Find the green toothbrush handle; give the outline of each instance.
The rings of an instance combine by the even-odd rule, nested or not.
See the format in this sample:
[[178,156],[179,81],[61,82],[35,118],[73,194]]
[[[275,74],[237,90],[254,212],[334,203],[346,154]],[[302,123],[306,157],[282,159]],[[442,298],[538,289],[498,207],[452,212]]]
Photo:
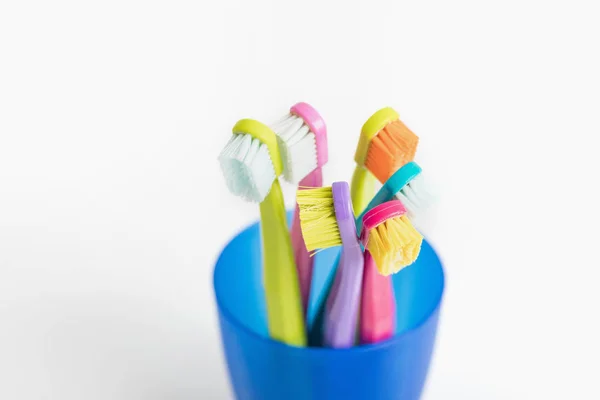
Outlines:
[[368,170],[361,166],[357,165],[352,176],[351,189],[351,196],[353,205],[353,209],[355,216],[360,215],[368,205],[375,193],[376,184],[377,180]]
[[291,345],[300,346],[306,346],[306,334],[299,282],[290,236],[287,223],[282,191],[278,180],[276,179],[271,188],[270,192],[260,205],[262,242],[263,250],[263,268],[269,332],[272,338]]

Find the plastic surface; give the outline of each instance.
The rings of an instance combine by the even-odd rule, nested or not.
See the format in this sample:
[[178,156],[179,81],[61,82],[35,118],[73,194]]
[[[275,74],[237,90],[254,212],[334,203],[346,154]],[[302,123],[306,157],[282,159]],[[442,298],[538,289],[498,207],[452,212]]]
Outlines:
[[351,185],[351,195],[354,213],[356,215],[360,215],[367,206],[375,193],[375,189],[377,181],[375,177],[370,172],[360,165],[356,165],[352,178]]
[[374,260],[367,249],[364,254],[364,276],[362,284],[362,295],[360,309],[360,313],[361,317],[359,326],[360,338],[360,344],[376,343],[385,340],[391,337],[395,331],[396,321],[396,306],[391,276],[384,276],[379,274]]
[[323,334],[324,345],[328,347],[341,348],[351,347],[355,344],[357,333],[358,314],[360,303],[364,260],[361,246],[357,238],[355,222],[350,198],[349,185],[345,182],[334,182],[332,186],[335,214],[342,241],[341,255],[332,288],[328,296],[326,306],[326,313],[324,317]]
[[306,123],[315,136],[317,155],[317,165],[319,168],[324,166],[328,160],[328,153],[327,130],[324,120],[318,112],[313,107],[306,103],[300,102],[290,108],[290,113],[299,117]]
[[[294,257],[298,274],[303,308],[305,315],[308,308],[308,302],[310,294],[314,261],[314,257],[311,257],[306,247],[302,234],[299,216],[299,206],[296,204],[294,215],[291,228],[291,237],[294,253]],[[300,187],[321,187],[323,183],[322,180],[322,172],[321,168],[317,168],[302,180],[298,183]]]
[[383,203],[393,200],[398,192],[402,190],[405,186],[421,173],[421,169],[413,160],[396,171],[384,184],[371,200],[366,208],[362,212],[357,219],[357,229],[359,233],[362,228],[362,221],[364,216],[367,212]]
[[334,182],[331,187],[334,207],[335,216],[342,241],[343,246],[351,246],[357,243],[357,238],[356,229],[348,183],[343,181],[339,182]]
[[[413,400],[419,398],[426,378],[433,349],[438,322],[438,316],[444,285],[444,277],[441,264],[433,249],[425,241],[418,261],[392,277],[396,299],[396,331],[394,337],[384,342],[371,345],[340,349],[297,347],[285,345],[269,338],[266,321],[266,308],[262,286],[261,243],[258,224],[254,224],[239,234],[225,247],[216,264],[214,274],[214,286],[219,315],[222,342],[232,387],[237,399],[278,400],[336,399]],[[313,294],[308,316],[314,315],[318,297],[330,274],[339,251],[335,249],[329,249],[316,254],[313,282]]]

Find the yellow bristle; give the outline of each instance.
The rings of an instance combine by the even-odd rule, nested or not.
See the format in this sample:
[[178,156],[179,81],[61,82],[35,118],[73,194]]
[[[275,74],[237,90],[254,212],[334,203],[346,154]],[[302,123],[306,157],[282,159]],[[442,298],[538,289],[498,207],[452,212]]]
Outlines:
[[407,216],[403,216],[390,219],[369,231],[367,247],[373,258],[377,266],[378,271],[385,276],[396,273],[403,268],[413,263],[417,258],[419,254],[423,237],[413,226]]
[[382,183],[386,182],[390,176],[407,163],[413,160],[415,155],[419,139],[414,133],[399,120],[396,120],[383,128],[370,142],[365,162],[365,167]]
[[299,190],[297,193],[297,201],[299,208],[299,216],[302,233],[306,246],[307,250],[311,252],[318,249],[324,249],[336,246],[340,246],[342,242],[335,214],[332,187],[321,187]]

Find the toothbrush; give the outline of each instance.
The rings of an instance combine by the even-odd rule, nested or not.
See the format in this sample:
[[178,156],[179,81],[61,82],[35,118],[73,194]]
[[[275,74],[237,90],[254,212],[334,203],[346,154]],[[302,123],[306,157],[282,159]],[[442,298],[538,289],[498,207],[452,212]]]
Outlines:
[[[321,187],[323,183],[322,170],[323,165],[327,163],[328,153],[325,121],[313,107],[306,103],[300,102],[291,107],[289,113],[271,127],[276,134],[283,163],[283,175],[285,180],[293,184],[297,184],[299,188],[306,187]],[[298,205],[296,204],[291,227],[291,236],[294,252],[294,256],[299,279],[303,309],[306,316],[310,293],[314,260],[306,249],[301,230]]]
[[[395,330],[395,303],[393,287],[390,277],[379,274],[370,252],[365,251],[365,268],[363,284],[363,294],[361,308],[361,343],[374,343],[389,338]],[[405,208],[407,217],[413,222],[422,218],[433,197],[426,190],[422,181],[421,169],[416,162],[412,161],[402,167],[389,178],[367,206],[368,211],[364,211],[357,220],[357,229],[362,232],[364,218],[377,207],[394,199],[398,199]]]
[[221,153],[219,159],[228,187],[232,193],[250,201],[260,203],[260,222],[262,241],[263,269],[269,333],[272,338],[291,345],[306,346],[306,336],[299,285],[290,236],[287,225],[283,194],[277,177],[282,173],[283,167],[275,133],[267,126],[257,121],[243,118],[234,125],[231,138]]
[[[383,183],[400,167],[414,158],[419,138],[400,121],[398,112],[387,106],[375,112],[363,125],[355,155],[356,167],[353,174],[351,186],[351,193],[354,212],[356,216],[360,215],[365,209],[375,193],[375,187],[377,180]],[[320,345],[318,332],[322,330],[321,326],[325,304],[321,302],[317,307],[317,313],[312,324],[309,339],[313,345]],[[332,279],[328,277],[323,294],[319,301],[327,297],[327,293],[331,289]]]
[[[360,233],[361,245],[365,248],[364,255],[364,268],[361,299],[360,318],[360,343],[372,343],[382,340],[391,336],[395,330],[395,322],[396,308],[392,283],[390,275],[411,264],[417,259],[423,238],[420,234],[412,225],[406,214],[406,209],[400,200],[392,200],[379,205],[367,212],[362,218]],[[322,301],[315,320],[312,325],[309,337],[310,345],[319,346],[324,344],[324,333],[327,319],[327,311],[326,302]],[[334,282],[325,296],[330,297],[329,292],[333,292],[335,288]],[[334,273],[336,277],[338,273],[336,269]],[[360,225],[357,219],[356,226]]]
[[355,216],[361,214],[368,204],[375,192],[375,184],[377,180],[383,183],[399,168],[414,158],[419,140],[419,138],[400,121],[398,112],[388,107],[377,111],[366,121],[362,128],[355,155],[356,166],[352,179],[351,190]]
[[399,169],[387,180],[369,203],[365,210],[357,219],[357,226],[359,231],[361,230],[363,218],[367,211],[385,202],[395,199],[400,200],[406,209],[406,214],[413,224],[418,227],[417,221],[421,219],[433,201],[433,197],[427,190],[426,186],[423,181],[421,168],[416,162],[411,161]]
[[386,276],[396,273],[416,260],[420,251],[423,238],[421,234],[415,229],[410,220],[406,215],[406,209],[400,200],[392,200],[379,205],[367,212],[363,218],[363,226],[361,231],[360,240],[366,251],[370,252],[380,274]]
[[332,288],[326,301],[326,308],[323,324],[323,341],[325,346],[336,348],[345,348],[353,346],[356,340],[361,288],[363,276],[363,265],[364,261],[361,246],[358,240],[349,187],[346,182],[334,182],[331,187],[308,189],[298,191],[297,196],[300,213],[300,221],[308,252],[342,245],[341,255]]
[[394,333],[396,325],[396,309],[394,292],[390,275],[413,263],[418,258],[423,238],[414,228],[406,215],[406,209],[400,200],[393,200],[381,204],[367,212],[363,218],[360,239],[365,249],[364,274],[362,289],[359,330],[361,344],[375,343],[390,338]]

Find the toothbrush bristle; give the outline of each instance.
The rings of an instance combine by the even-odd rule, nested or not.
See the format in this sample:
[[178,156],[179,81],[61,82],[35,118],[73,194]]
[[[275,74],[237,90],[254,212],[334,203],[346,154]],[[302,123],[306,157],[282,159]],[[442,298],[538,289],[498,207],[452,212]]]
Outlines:
[[311,252],[318,249],[325,249],[331,247],[342,245],[342,240],[336,218],[334,206],[333,192],[331,187],[324,187],[320,188],[310,188],[298,190],[297,195],[297,201],[299,208],[299,216],[302,233],[306,246],[307,250]]
[[423,238],[421,234],[414,228],[410,220],[406,215],[389,219],[369,231],[368,241],[366,246],[373,258],[380,274],[385,276],[396,273],[416,260],[419,254]]
[[317,167],[317,152],[315,135],[300,117],[290,114],[272,126],[272,128],[276,134],[284,168],[283,175],[285,180],[293,184],[297,184],[305,177]]
[[414,159],[419,139],[402,121],[397,120],[383,127],[383,129],[370,141],[365,162],[365,166],[379,181],[383,183],[402,166]]
[[247,134],[234,134],[220,154],[219,161],[229,190],[234,194],[248,201],[260,203],[267,196],[276,177],[274,167],[267,146],[259,140]]
[[401,191],[396,194],[396,198],[402,202],[407,211],[407,216],[412,220],[422,218],[426,210],[431,204],[433,200],[433,196],[427,191],[426,185],[421,174],[419,174],[406,185],[404,187]]

